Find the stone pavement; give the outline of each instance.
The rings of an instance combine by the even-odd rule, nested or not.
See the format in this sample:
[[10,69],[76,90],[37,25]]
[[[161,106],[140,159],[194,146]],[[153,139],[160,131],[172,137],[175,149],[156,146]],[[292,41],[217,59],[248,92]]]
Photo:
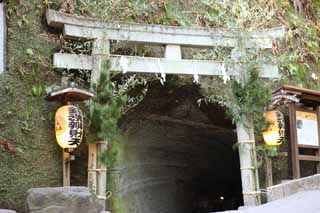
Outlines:
[[226,211],[223,213],[319,213],[320,211],[320,190],[316,190],[312,191],[307,191],[299,192],[288,197],[267,203],[260,206],[248,208],[249,209],[234,211]]

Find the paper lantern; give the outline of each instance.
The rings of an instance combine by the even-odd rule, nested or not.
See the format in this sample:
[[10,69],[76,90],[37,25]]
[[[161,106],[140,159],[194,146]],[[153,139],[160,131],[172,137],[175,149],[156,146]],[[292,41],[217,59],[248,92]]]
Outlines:
[[71,149],[77,148],[80,144],[82,140],[83,134],[83,116],[82,111],[75,106],[73,105],[66,105],[61,107],[56,111],[55,118],[55,128],[56,138],[58,143],[61,148],[73,148]]
[[267,122],[271,124],[267,130],[268,131],[263,132],[263,138],[266,144],[272,146],[277,146],[281,145],[284,139],[285,133],[285,129],[284,118],[283,114],[279,111],[275,110],[270,110],[272,111],[266,111],[264,115]]

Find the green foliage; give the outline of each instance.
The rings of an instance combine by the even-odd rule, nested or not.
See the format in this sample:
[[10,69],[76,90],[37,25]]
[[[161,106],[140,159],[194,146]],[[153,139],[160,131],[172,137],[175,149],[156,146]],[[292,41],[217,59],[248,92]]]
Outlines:
[[51,92],[60,88],[61,88],[61,86],[54,84],[47,86],[44,88],[45,92],[45,94],[49,94]]
[[210,0],[202,0],[201,2],[206,6],[202,18],[207,26],[235,28],[253,29],[262,28],[273,26],[276,22],[274,18],[275,13],[274,6],[274,1],[258,0],[254,1],[248,0],[226,0],[222,1]]
[[158,20],[157,20],[160,24],[171,25],[190,26],[192,23],[189,16],[188,15],[187,11],[181,12],[181,8],[183,8],[183,4],[181,2],[177,1],[175,4],[171,2],[164,2],[163,5],[164,15]]
[[267,87],[263,87],[263,81],[259,77],[259,73],[257,67],[254,65],[249,65],[253,67],[248,67],[249,76],[244,83],[236,81],[232,81],[231,88],[234,94],[235,98],[235,103],[241,109],[239,113],[231,113],[236,117],[244,115],[249,115],[250,118],[252,116],[259,112],[259,117],[261,117],[260,113],[264,111],[266,107],[270,102],[271,98],[271,94]]
[[[260,72],[259,67],[260,61],[259,57],[261,53],[259,50],[255,51],[249,51],[245,48],[241,47],[242,41],[239,40],[240,47],[233,53],[233,59],[226,59],[225,62],[227,64],[233,69],[241,64],[242,64],[238,70],[239,76],[232,78],[226,73],[222,76],[225,85],[218,85],[218,87],[223,88],[217,92],[217,86],[206,92],[206,96],[205,101],[214,102],[226,107],[228,117],[234,121],[232,122],[244,122],[243,119],[246,118],[251,119],[257,131],[260,132],[267,127],[262,113],[271,105],[271,90],[267,82],[259,77]],[[211,83],[215,85],[215,82]]]
[[8,0],[7,2],[6,0],[6,8],[8,17],[10,17],[12,15],[17,14],[17,11],[18,9],[16,1],[12,0]]
[[31,57],[35,56],[34,55],[34,53],[33,49],[29,48],[27,49],[26,50],[26,54]]
[[118,121],[121,117],[128,99],[128,96],[123,91],[117,92],[117,85],[110,80],[109,65],[107,61],[104,65],[97,85],[94,86],[97,94],[93,100],[92,121],[91,126],[92,130],[96,133],[99,140],[105,140],[110,142],[119,140],[119,136]]
[[[93,85],[93,87],[96,91],[96,95],[93,99],[92,107],[91,128],[92,133],[94,133],[98,140],[108,141],[108,144],[111,148],[99,155],[100,160],[109,166],[112,166],[121,151],[122,137],[119,127],[119,121],[126,112],[136,106],[144,97],[147,91],[147,84],[145,80],[134,75],[130,76],[123,76],[116,81],[111,80],[109,69],[109,61],[105,61],[102,67],[102,71],[97,85]],[[117,75],[113,77],[117,78]]]
[[61,49],[60,51],[64,53],[77,54],[91,55],[92,51],[93,42],[91,40],[87,41],[77,40],[61,39]]
[[270,158],[278,156],[279,151],[279,147],[269,146],[265,144],[258,144],[256,145],[257,161],[257,166],[260,167],[261,167],[267,158]]
[[25,26],[29,25],[30,22],[26,15],[22,15],[20,19],[19,19],[17,23],[20,28]]
[[99,79],[98,84],[93,86],[96,91],[97,95],[93,98],[92,119],[91,129],[97,134],[99,140],[106,140],[110,142],[119,141],[119,137],[120,133],[118,127],[118,122],[123,115],[129,110],[135,106],[142,101],[147,91],[147,83],[144,78],[135,75],[123,76],[116,75],[113,77],[117,80],[113,80],[110,76],[109,69],[109,61],[105,61],[107,62],[103,63],[101,75]]
[[252,64],[252,63],[246,66],[247,73],[247,77],[243,81],[239,81],[234,79],[229,82],[225,85],[224,91],[224,95],[207,95],[206,101],[219,103],[221,105],[226,107],[228,117],[234,121],[232,122],[242,122],[244,117],[248,117],[252,119],[256,129],[258,133],[267,127],[263,116],[263,112],[267,109],[271,102],[271,92],[267,85],[259,77],[259,73],[257,68],[257,64]]
[[126,211],[126,209],[124,205],[124,202],[122,198],[117,196],[118,197],[113,198],[113,209],[116,209],[118,213],[125,213]]
[[52,1],[48,0],[43,0],[43,3],[44,7],[49,8],[50,8],[50,4],[52,4]]
[[79,5],[80,5],[78,9],[80,13],[89,15],[104,20],[125,19],[127,22],[134,21],[135,17],[139,14],[144,14],[145,8],[146,10],[146,5],[144,1],[139,0],[135,1],[129,0],[131,1],[126,1],[112,0],[108,1],[88,0],[80,0]]
[[260,144],[256,146],[256,149],[257,151],[261,156],[274,157],[278,155],[278,151],[279,151],[277,147],[265,145],[266,144]]
[[39,97],[43,94],[43,89],[41,85],[39,86],[34,86],[32,87],[32,91],[34,96]]
[[25,111],[22,117],[19,122],[20,122],[21,130],[25,133],[30,132],[32,130],[31,123],[31,117],[33,110],[33,108],[31,107],[27,109],[25,109]]
[[108,144],[108,150],[105,152],[100,153],[99,159],[106,164],[109,168],[113,168],[117,165],[118,165],[122,163],[124,159],[124,155],[123,153],[125,149],[126,143],[124,142],[124,138],[122,137],[123,140],[121,141],[113,141],[113,142]]
[[118,0],[100,1],[94,0],[80,0],[79,5],[78,12],[83,15],[87,15],[95,17],[105,21],[109,21],[114,20],[129,23],[137,22],[141,22],[153,24],[176,25],[180,25],[185,26],[190,25],[195,23],[197,18],[196,14],[194,12],[194,8],[199,6],[202,4],[197,1],[185,1],[181,0],[173,1],[155,1],[151,0],[147,1],[139,0],[130,0],[128,1]]
[[[302,87],[318,89],[320,88],[320,75],[319,71],[320,67],[320,54],[319,50],[320,38],[320,29],[318,24],[317,24],[320,18],[316,11],[304,14],[300,14],[293,10],[292,6],[278,1],[278,7],[282,9],[277,13],[282,23],[286,25],[287,31],[286,39],[276,52],[279,58],[281,68],[284,72],[285,76],[284,80],[287,80]],[[318,3],[314,2],[315,6]]]

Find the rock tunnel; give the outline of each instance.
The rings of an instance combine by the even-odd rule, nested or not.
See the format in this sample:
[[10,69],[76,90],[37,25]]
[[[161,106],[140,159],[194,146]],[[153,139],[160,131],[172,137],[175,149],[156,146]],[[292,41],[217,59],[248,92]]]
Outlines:
[[204,105],[198,106],[197,101],[201,96],[195,86],[187,86],[176,88],[158,85],[150,89],[144,101],[124,119],[121,126],[128,137],[122,149],[121,154],[116,154],[122,156],[109,171],[109,182],[114,183],[113,197],[117,199],[110,202],[116,212],[120,212],[118,208],[123,208],[123,212],[138,213],[203,213],[234,209],[242,205],[241,182],[238,151],[234,147],[236,140],[235,128],[230,120],[226,118],[225,110],[217,105]]

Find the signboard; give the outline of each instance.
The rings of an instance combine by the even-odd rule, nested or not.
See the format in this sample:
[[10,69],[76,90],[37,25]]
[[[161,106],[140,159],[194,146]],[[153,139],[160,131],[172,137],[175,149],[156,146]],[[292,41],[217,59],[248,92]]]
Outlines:
[[318,125],[317,116],[316,112],[311,112],[301,111],[297,110],[296,112],[297,134],[297,141],[299,145],[306,145],[319,146],[318,129]]
[[1,0],[0,1],[0,75],[4,70],[4,50],[5,32],[5,18],[4,9],[4,5]]

